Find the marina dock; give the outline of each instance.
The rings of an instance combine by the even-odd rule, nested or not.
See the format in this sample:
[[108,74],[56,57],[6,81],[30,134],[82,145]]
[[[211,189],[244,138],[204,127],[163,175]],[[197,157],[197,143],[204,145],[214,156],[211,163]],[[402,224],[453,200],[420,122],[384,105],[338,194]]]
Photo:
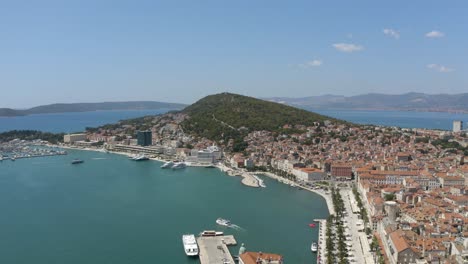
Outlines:
[[197,242],[199,247],[199,256],[201,264],[211,264],[228,263],[233,264],[235,263],[229,251],[228,246],[232,246],[237,244],[237,243],[233,235],[226,235],[224,236],[200,237],[197,238]]
[[327,220],[323,219],[314,219],[314,222],[318,222],[319,224],[319,237],[317,243],[318,243],[317,262],[318,263],[325,263],[326,261],[326,224]]

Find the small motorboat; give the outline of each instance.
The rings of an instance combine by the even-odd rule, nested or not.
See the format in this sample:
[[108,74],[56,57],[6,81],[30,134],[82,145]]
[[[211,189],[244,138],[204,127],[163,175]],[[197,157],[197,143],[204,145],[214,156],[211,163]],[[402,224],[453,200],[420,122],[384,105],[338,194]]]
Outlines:
[[73,164],[80,164],[84,162],[84,161],[79,159],[75,159],[70,163]]
[[221,218],[218,218],[216,221],[217,224],[220,225],[230,227],[232,225],[230,221],[230,220],[225,219]]
[[311,246],[311,251],[313,252],[317,252],[318,248],[317,243],[315,242],[313,242]]

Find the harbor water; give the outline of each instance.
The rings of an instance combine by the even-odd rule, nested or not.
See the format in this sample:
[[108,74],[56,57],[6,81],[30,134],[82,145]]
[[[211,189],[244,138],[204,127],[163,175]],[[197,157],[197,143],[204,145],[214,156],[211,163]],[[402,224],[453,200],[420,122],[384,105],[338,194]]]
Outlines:
[[[161,162],[152,161],[134,162],[123,156],[89,151],[69,150],[69,155],[0,162],[0,263],[30,264],[73,263],[110,263],[114,264],[159,263],[198,263],[197,259],[188,258],[184,253],[181,238],[184,233],[198,233],[204,230],[218,230],[235,236],[239,246],[230,248],[233,255],[237,253],[240,243],[245,243],[247,250],[277,253],[284,256],[286,263],[315,263],[315,256],[310,250],[311,241],[317,241],[318,229],[307,226],[316,218],[327,218],[328,212],[324,199],[316,194],[285,185],[263,177],[268,188],[250,188],[242,185],[239,177],[230,177],[217,169],[199,168],[188,168],[181,170],[164,170],[160,168]],[[219,217],[230,219],[238,228],[217,227],[215,220]],[[72,165],[71,161],[76,158],[84,160],[84,164]]]

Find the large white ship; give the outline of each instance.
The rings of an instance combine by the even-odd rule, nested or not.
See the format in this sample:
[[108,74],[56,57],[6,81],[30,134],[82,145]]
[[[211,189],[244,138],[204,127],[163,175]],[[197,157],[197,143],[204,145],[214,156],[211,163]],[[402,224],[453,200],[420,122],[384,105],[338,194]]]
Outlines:
[[149,160],[149,159],[146,155],[142,154],[141,154],[139,155],[138,155],[132,158],[134,161],[140,161]]
[[172,167],[174,164],[174,162],[170,161],[166,162],[160,167],[164,169],[165,168],[172,168]]
[[192,234],[187,234],[182,236],[183,246],[184,246],[184,250],[187,256],[197,256],[198,254],[198,246],[194,235]]
[[182,169],[186,167],[186,164],[183,162],[176,162],[172,167],[172,169]]

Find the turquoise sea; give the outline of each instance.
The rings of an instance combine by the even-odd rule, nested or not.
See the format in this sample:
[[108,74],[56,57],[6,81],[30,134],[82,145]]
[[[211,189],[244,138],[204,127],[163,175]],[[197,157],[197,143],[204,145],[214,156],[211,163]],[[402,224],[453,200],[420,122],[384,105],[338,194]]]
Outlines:
[[[70,264],[95,263],[103,264],[172,263],[198,263],[198,260],[185,257],[180,236],[185,233],[198,233],[204,230],[218,230],[234,235],[239,243],[245,243],[248,250],[283,254],[287,263],[315,263],[315,256],[310,251],[311,241],[317,240],[318,230],[307,226],[315,218],[324,218],[329,215],[324,199],[318,195],[282,184],[265,177],[267,188],[257,189],[243,186],[240,182],[241,178],[228,176],[217,169],[191,168],[176,171],[160,169],[161,163],[156,161],[134,162],[124,156],[97,152],[72,150],[67,156],[50,157],[0,162],[0,263],[28,264],[33,263],[43,264],[64,263]],[[230,219],[239,229],[219,227],[214,222],[219,217]],[[76,157],[85,160],[83,164],[71,165],[70,161]],[[236,255],[239,247],[233,247],[231,252]]]

